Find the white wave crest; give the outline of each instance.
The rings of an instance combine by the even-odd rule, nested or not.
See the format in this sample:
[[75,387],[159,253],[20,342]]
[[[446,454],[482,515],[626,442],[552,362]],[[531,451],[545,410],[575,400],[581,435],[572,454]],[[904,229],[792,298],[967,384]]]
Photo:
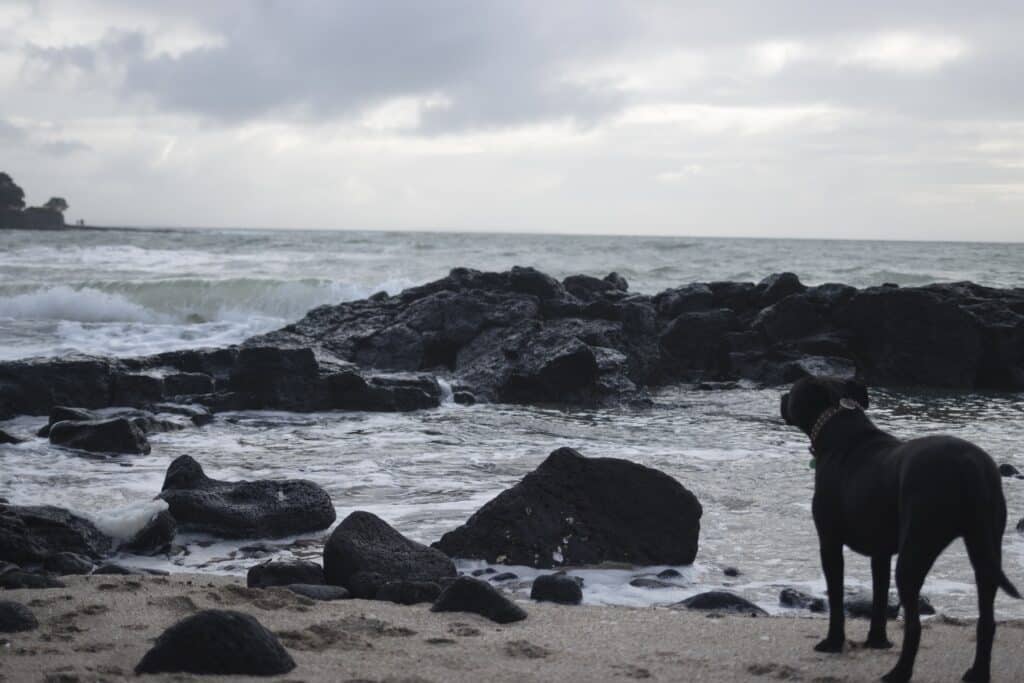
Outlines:
[[83,322],[144,322],[148,323],[171,322],[166,317],[119,294],[106,292],[91,288],[74,288],[64,284],[8,296],[0,297],[0,317],[15,319],[50,320],[69,320]]
[[170,508],[164,500],[156,499],[135,503],[124,507],[108,510],[104,512],[90,515],[91,520],[102,533],[121,542],[126,542],[130,540],[150,522],[159,513]]

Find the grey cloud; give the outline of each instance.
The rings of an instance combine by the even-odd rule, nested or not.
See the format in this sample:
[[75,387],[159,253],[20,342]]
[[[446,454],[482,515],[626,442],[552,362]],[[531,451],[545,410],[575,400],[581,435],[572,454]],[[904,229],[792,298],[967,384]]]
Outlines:
[[57,157],[65,157],[78,152],[88,151],[92,149],[88,144],[75,140],[62,140],[43,142],[38,145],[39,149],[49,155]]
[[826,43],[839,37],[888,30],[921,30],[966,37],[972,46],[969,58],[932,73],[891,73],[813,62],[791,65],[775,77],[745,78],[719,71],[700,84],[687,83],[671,95],[681,101],[711,104],[783,104],[819,102],[932,117],[1015,117],[1024,109],[1024,89],[1010,86],[1020,77],[1021,57],[1015,25],[1006,18],[1024,16],[1024,10],[1012,3],[828,3],[797,1],[770,3],[724,2],[695,6],[674,2],[493,2],[449,0],[445,1],[311,2],[260,2],[186,3],[172,11],[190,11],[207,29],[224,37],[223,45],[198,49],[176,56],[148,57],[141,34],[112,34],[101,45],[54,49],[29,48],[32,57],[58,67],[94,68],[101,54],[124,64],[123,94],[146,97],[162,110],[183,111],[226,123],[259,118],[328,119],[344,117],[393,97],[444,93],[452,105],[426,112],[420,133],[507,126],[562,118],[584,125],[595,122],[644,96],[622,92],[601,83],[581,85],[560,78],[569,65],[613,59],[622,54],[656,54],[675,49],[725,51],[768,40],[806,40]]

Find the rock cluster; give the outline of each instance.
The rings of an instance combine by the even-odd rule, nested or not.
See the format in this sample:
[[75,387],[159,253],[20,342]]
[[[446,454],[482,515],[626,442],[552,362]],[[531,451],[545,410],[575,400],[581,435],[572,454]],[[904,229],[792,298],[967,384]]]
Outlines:
[[18,414],[46,414],[56,405],[152,407],[167,401],[212,409],[355,410],[410,410],[437,406],[444,396],[437,377],[450,379],[455,400],[599,405],[644,400],[647,388],[674,383],[748,380],[768,385],[789,382],[808,374],[855,376],[874,385],[919,386],[1004,390],[1024,390],[1024,289],[994,289],[966,282],[912,287],[883,286],[859,289],[838,283],[807,287],[792,273],[775,274],[759,282],[692,283],[653,295],[631,293],[623,277],[575,275],[560,281],[528,267],[497,273],[457,268],[444,278],[400,293],[316,308],[294,324],[231,348],[178,351],[130,360],[80,356],[0,362],[0,419]]

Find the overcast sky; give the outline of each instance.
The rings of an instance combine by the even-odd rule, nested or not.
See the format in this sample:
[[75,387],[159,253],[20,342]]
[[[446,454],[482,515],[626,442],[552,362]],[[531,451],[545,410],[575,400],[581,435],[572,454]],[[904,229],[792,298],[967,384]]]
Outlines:
[[68,215],[94,224],[472,230],[594,233],[999,240],[1024,239],[1024,2],[623,2],[552,0],[533,2],[187,0],[165,3],[112,0],[0,0],[0,169],[11,173],[33,204],[61,194],[72,204]]

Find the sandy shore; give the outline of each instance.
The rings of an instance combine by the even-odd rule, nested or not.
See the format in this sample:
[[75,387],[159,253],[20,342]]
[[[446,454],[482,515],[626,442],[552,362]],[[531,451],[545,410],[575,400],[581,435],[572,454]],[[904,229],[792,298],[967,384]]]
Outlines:
[[[426,604],[414,607],[355,600],[319,604],[281,589],[250,590],[233,578],[182,575],[171,577],[68,577],[66,589],[5,591],[0,596],[29,605],[41,623],[35,632],[0,635],[0,681],[107,681],[133,677],[132,670],[155,637],[173,622],[199,609],[218,607],[248,612],[279,636],[299,666],[281,681],[608,681],[638,679],[669,681],[805,680],[810,681],[874,681],[894,663],[898,649],[883,652],[852,649],[840,656],[819,655],[810,648],[825,631],[823,618],[713,618],[697,613],[672,610],[525,604],[529,619],[503,627],[471,614],[433,614]],[[973,625],[936,618],[925,625],[916,681],[956,681],[973,658]],[[1024,680],[1024,622],[1001,623],[994,658],[994,681]],[[854,620],[849,627],[850,637],[863,638],[868,624]],[[192,680],[190,676],[152,677],[159,680]],[[890,637],[900,637],[900,625],[891,626]]]

